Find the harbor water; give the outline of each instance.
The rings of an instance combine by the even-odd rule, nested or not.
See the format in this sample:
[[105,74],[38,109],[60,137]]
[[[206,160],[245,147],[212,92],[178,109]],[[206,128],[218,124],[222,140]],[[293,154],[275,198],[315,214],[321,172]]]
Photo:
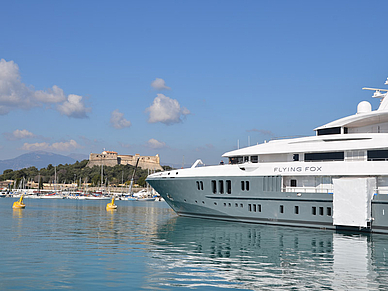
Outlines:
[[388,290],[388,236],[376,234],[367,235],[343,233],[333,231],[248,224],[179,217],[163,202],[115,201],[119,208],[115,211],[108,211],[104,208],[109,201],[25,199],[26,209],[12,209],[12,203],[18,199],[2,198],[0,202],[0,259],[0,290],[176,290],[225,290],[229,289],[246,290]]

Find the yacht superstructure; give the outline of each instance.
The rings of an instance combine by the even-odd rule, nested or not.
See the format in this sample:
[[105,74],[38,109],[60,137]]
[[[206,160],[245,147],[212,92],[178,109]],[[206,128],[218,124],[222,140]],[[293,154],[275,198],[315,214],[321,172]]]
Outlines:
[[229,159],[229,163],[224,165],[197,167],[198,161],[191,168],[160,172],[151,175],[146,179],[174,210],[178,215],[245,222],[336,229],[348,229],[375,232],[388,233],[388,89],[362,88],[375,91],[373,97],[382,98],[379,108],[373,112],[369,102],[363,101],[358,104],[356,114],[333,121],[315,129],[316,136],[288,139],[274,140],[261,144],[227,152],[222,156]]

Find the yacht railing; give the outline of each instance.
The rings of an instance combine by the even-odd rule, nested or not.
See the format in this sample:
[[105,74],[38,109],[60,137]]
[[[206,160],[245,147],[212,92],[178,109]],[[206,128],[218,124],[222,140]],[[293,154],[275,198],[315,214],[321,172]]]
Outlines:
[[282,187],[282,192],[286,192],[301,193],[320,193],[331,194],[333,193],[333,189],[325,188],[307,187],[293,187],[287,186],[289,187]]
[[388,189],[380,189],[376,188],[375,190],[374,188],[374,193],[377,194],[388,194]]
[[275,140],[291,139],[297,138],[308,137],[307,135],[296,135],[292,136],[288,136],[274,137],[271,138],[270,141]]

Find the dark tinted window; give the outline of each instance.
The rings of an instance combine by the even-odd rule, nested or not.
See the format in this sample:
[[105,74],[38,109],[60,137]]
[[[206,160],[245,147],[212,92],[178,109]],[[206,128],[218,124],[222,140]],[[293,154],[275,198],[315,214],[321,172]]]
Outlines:
[[341,132],[341,127],[332,127],[334,128],[319,129],[318,131],[318,135],[323,135],[340,134]]
[[214,180],[211,181],[212,191],[215,195],[217,191],[216,181]]
[[226,189],[227,193],[226,191],[227,194],[231,194],[232,191],[231,186],[231,180],[226,180]]
[[326,152],[324,153],[306,153],[305,156],[305,161],[329,161],[344,160],[344,152]]
[[224,193],[224,181],[223,180],[219,180],[219,193],[222,194]]
[[388,150],[368,150],[367,154],[368,160],[369,161],[383,161],[388,159]]

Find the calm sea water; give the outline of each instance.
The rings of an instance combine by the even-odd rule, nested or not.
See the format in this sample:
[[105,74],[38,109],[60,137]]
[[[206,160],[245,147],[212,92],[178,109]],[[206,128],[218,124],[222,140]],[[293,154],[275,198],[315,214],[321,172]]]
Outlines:
[[118,211],[105,211],[105,205],[110,201],[94,201],[25,199],[26,209],[13,211],[12,204],[16,199],[0,198],[0,290],[55,290],[62,289],[91,290],[144,290],[181,290],[189,288],[204,290],[246,289],[251,290],[388,290],[388,235],[350,235],[329,231],[246,224],[177,217],[164,202],[116,201]]

